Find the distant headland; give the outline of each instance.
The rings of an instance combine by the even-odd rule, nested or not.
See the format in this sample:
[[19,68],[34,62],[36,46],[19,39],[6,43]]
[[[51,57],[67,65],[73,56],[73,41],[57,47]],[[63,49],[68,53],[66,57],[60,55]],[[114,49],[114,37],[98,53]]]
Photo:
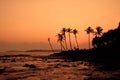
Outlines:
[[[39,49],[41,50],[35,49],[31,50],[23,50],[25,51],[19,50],[10,50],[5,52],[52,52],[52,50],[47,50]],[[53,51],[58,52],[61,50],[57,49]]]

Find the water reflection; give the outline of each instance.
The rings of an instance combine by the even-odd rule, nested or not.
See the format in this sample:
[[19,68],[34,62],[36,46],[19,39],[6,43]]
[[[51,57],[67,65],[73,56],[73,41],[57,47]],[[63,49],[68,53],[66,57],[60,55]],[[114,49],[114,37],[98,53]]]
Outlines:
[[93,63],[81,61],[71,62],[73,61],[68,61],[61,59],[46,59],[46,60],[39,58],[31,56],[24,56],[12,57],[8,56],[7,58],[6,56],[6,60],[5,62],[5,57],[1,57],[0,62],[0,80],[106,80],[113,79],[115,80],[120,79],[119,77],[120,75],[120,70],[112,71],[110,70],[108,71],[98,69],[103,66],[101,65],[97,65]]

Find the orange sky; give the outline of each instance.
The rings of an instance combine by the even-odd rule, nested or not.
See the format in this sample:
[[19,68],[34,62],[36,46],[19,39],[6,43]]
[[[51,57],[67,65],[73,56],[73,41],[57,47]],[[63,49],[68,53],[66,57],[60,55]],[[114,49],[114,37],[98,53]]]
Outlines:
[[[27,44],[23,44],[26,43],[33,47],[29,47],[29,46],[25,49],[41,48],[45,48],[48,49],[49,47],[47,40],[48,37],[50,37],[54,43],[53,43],[55,47],[56,45],[56,37],[55,35],[60,31],[62,27],[68,27],[75,28],[79,30],[78,38],[80,47],[82,48],[86,48],[87,40],[87,36],[84,30],[89,26],[93,27],[94,29],[96,26],[100,26],[103,27],[104,31],[105,32],[110,29],[113,29],[117,27],[120,20],[120,0],[0,0],[0,45],[3,45],[1,46],[0,47],[0,51],[7,49],[12,49],[16,48],[21,45],[21,46],[25,46]],[[38,43],[42,45],[40,45],[36,44]],[[10,44],[10,48],[9,46]],[[34,48],[33,46],[34,44]]]

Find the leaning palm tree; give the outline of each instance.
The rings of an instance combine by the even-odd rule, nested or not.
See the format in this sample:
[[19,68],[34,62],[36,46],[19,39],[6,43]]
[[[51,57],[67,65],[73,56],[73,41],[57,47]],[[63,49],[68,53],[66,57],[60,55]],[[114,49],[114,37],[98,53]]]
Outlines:
[[67,29],[66,28],[62,28],[62,30],[61,31],[65,41],[66,51],[68,49],[67,46],[66,35]]
[[79,32],[77,31],[79,30],[75,29],[74,28],[73,33],[75,37],[75,39],[77,46],[78,50],[79,48],[79,47],[77,39],[77,35],[75,35]]
[[63,35],[61,34],[57,34],[58,38],[59,43],[60,41],[61,48],[61,52],[63,48],[65,51],[65,48],[62,43],[63,41]]
[[100,37],[102,34],[103,28],[99,26],[97,27],[96,28],[96,32],[95,33],[96,37]]
[[48,38],[48,41],[52,51],[54,52],[54,50],[51,43],[50,38]]
[[89,49],[90,49],[90,33],[93,33],[94,31],[90,26],[85,30],[88,35]]
[[72,51],[72,47],[71,40],[70,33],[72,33],[72,29],[70,28],[68,28],[67,31],[68,33],[70,46],[70,47]]

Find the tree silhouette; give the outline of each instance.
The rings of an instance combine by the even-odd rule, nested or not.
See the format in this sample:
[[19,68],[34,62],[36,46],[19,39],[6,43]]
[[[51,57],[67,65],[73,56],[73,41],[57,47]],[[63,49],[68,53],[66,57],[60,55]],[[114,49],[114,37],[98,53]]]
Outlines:
[[97,26],[96,29],[95,33],[94,31],[95,35],[95,36],[92,41],[92,45],[97,48],[98,47],[99,47],[104,44],[101,43],[103,43],[101,38],[100,38],[102,35],[103,28],[99,26]]
[[58,38],[58,42],[60,42],[61,48],[61,52],[63,48],[65,51],[65,48],[62,43],[63,41],[63,35],[61,34],[57,34]]
[[75,37],[75,39],[77,46],[78,50],[79,48],[79,47],[77,39],[77,35],[75,35],[79,32],[77,31],[79,30],[75,29],[74,28],[73,33]]
[[62,30],[61,31],[63,36],[65,40],[65,44],[67,50],[68,49],[67,46],[66,35],[67,29],[66,28],[62,28]]
[[[106,47],[111,46],[109,47],[114,46],[115,49],[116,45],[118,45],[120,42],[120,23],[119,21],[118,27],[116,29],[112,29],[106,32],[101,35],[97,36],[94,38],[93,39],[92,44],[93,46],[98,48],[99,47],[108,46]],[[98,30],[100,35],[101,32],[102,34],[102,30],[104,29],[100,28]]]
[[92,41],[92,46],[95,48],[97,48],[101,46],[102,44],[101,38],[99,37],[97,37],[95,36]]
[[48,41],[52,51],[54,52],[54,50],[51,43],[50,38],[48,38]]
[[95,33],[96,37],[100,37],[102,34],[103,28],[99,26],[97,27],[96,28],[96,32]]
[[89,49],[90,49],[90,33],[93,33],[94,31],[90,26],[85,30],[88,35]]
[[72,51],[72,47],[71,40],[70,33],[72,33],[72,29],[70,28],[68,28],[67,31],[68,33],[70,46],[70,47]]

